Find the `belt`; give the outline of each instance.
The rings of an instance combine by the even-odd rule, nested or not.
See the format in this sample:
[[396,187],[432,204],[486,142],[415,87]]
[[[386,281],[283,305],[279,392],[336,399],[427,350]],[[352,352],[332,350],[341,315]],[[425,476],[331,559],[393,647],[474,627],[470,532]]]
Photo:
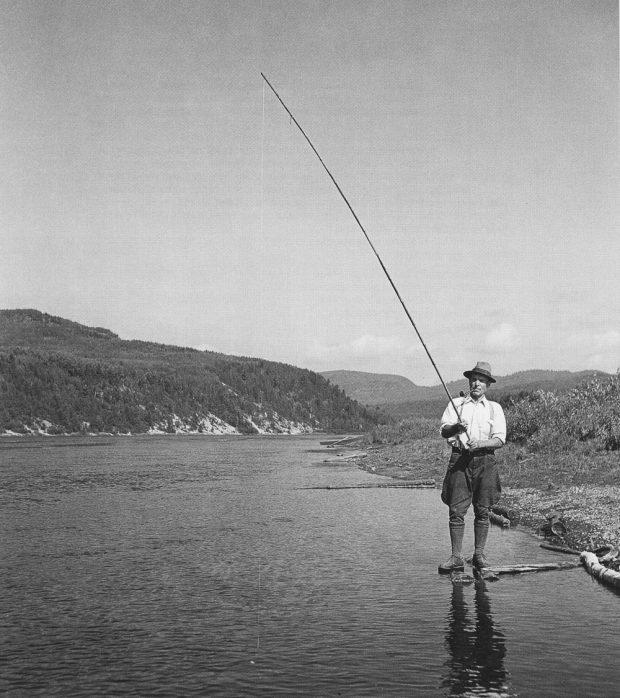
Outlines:
[[483,455],[492,455],[495,453],[495,449],[488,448],[482,449],[477,450],[476,453],[472,453],[466,450],[461,450],[453,446],[452,449],[452,453],[459,453],[459,454],[471,457],[477,457]]

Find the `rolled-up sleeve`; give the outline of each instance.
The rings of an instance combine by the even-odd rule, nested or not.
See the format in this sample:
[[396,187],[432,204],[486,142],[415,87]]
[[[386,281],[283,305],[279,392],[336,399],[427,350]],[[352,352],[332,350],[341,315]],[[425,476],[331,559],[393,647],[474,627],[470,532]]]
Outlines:
[[444,426],[457,424],[458,420],[457,415],[454,408],[449,403],[442,415],[441,422],[440,432],[443,430]]
[[506,419],[502,407],[497,403],[493,403],[493,426],[491,436],[491,438],[498,438],[502,441],[502,445],[506,443]]

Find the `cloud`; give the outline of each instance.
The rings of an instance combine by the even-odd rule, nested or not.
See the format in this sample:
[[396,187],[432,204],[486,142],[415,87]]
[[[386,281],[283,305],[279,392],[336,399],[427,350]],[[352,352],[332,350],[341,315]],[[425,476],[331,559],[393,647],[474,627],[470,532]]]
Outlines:
[[577,363],[579,368],[587,368],[603,370],[609,372],[614,372],[620,368],[620,331],[613,329],[596,332],[581,332],[570,335],[567,340],[567,346],[573,358],[573,363]]
[[402,366],[403,360],[419,353],[421,349],[414,344],[405,344],[401,339],[391,336],[381,336],[365,334],[344,343],[327,345],[316,342],[308,350],[306,354],[308,360],[312,363],[318,363],[326,369],[331,368],[341,368],[374,372],[394,372]]
[[495,352],[504,352],[508,350],[516,348],[520,343],[519,333],[515,326],[507,322],[502,322],[496,327],[489,331],[485,338],[485,347],[488,351]]
[[366,334],[355,339],[347,345],[342,345],[349,349],[356,356],[361,356],[365,357],[382,355],[386,353],[395,352],[402,352],[404,348],[402,342],[394,337],[382,337]]
[[594,334],[592,339],[593,343],[593,346],[602,351],[609,349],[620,348],[620,332],[615,330],[611,330],[603,333]]

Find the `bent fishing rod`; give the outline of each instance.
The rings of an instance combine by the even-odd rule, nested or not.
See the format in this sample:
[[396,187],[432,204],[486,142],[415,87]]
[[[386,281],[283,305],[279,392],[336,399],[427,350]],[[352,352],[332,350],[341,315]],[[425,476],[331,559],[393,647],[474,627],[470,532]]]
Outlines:
[[431,355],[412,317],[386,267],[369,236],[353,208],[336,180],[328,168],[314,145],[297,120],[265,75],[261,72],[261,76],[274,94],[293,122],[297,127],[313,151],[344,201],[365,237],[395,293],[409,321],[416,333],[431,363],[456,414],[458,421],[462,424],[461,417],[434,360]]

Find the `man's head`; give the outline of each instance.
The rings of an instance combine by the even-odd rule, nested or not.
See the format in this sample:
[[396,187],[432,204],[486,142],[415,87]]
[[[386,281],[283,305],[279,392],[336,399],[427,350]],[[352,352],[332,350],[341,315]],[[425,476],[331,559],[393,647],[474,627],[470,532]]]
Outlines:
[[490,364],[486,362],[479,361],[473,369],[469,371],[465,371],[463,375],[469,379],[470,395],[474,400],[478,400],[484,396],[489,385],[496,382],[492,375]]

